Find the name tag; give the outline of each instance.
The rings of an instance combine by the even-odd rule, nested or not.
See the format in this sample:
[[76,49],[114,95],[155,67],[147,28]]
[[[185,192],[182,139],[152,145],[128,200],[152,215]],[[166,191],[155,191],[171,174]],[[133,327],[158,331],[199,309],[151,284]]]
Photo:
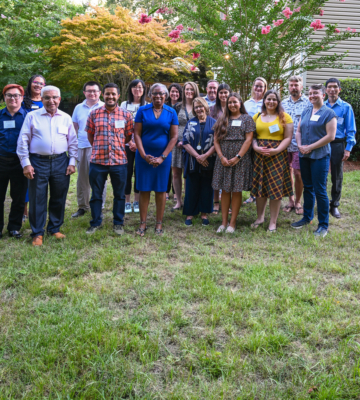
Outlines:
[[63,134],[67,135],[68,133],[68,128],[65,126],[59,126],[58,128],[58,132],[59,134]]
[[32,104],[31,109],[39,109],[39,106],[37,105],[33,105]]
[[11,120],[13,121],[3,121],[3,128],[6,129],[15,128],[15,120]]
[[240,127],[241,126],[241,122],[243,122],[238,120],[233,120],[232,122],[232,126],[236,127]]
[[274,133],[280,131],[280,129],[278,125],[279,124],[276,124],[269,127],[269,129],[270,133]]
[[127,110],[130,111],[135,111],[136,107],[134,104],[127,104]]
[[115,120],[115,127],[116,129],[120,128],[124,128],[125,126],[125,121],[123,120]]
[[319,120],[320,116],[321,115],[312,115],[310,119],[310,121],[318,122],[317,121]]
[[299,117],[300,115],[301,117],[302,112],[302,108],[298,107],[296,108],[295,109],[295,115]]
[[337,120],[337,124],[342,125],[344,122],[344,118],[339,117]]
[[190,125],[195,126],[197,125],[197,122],[192,122],[194,121],[190,122]]

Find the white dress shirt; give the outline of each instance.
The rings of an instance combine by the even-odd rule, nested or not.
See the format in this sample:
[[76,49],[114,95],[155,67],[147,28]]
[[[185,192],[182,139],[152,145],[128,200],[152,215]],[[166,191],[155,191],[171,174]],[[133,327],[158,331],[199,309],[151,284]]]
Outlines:
[[249,100],[245,101],[244,105],[246,110],[248,114],[252,117],[256,114],[260,112],[263,104],[263,99],[256,101],[255,99],[251,98]]
[[29,153],[33,153],[41,155],[53,155],[68,152],[70,158],[69,165],[75,166],[75,161],[77,158],[78,142],[76,132],[73,125],[71,117],[67,114],[58,109],[52,117],[44,108],[40,109],[27,114],[18,138],[17,147],[17,154],[23,168],[30,165]]

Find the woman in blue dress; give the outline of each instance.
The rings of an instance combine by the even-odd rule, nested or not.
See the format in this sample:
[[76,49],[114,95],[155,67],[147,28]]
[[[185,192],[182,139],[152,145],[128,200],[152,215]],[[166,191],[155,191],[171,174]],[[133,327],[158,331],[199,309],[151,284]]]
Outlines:
[[135,140],[137,148],[135,159],[137,188],[140,193],[139,206],[140,204],[140,226],[136,233],[141,236],[145,235],[147,214],[151,191],[155,191],[156,213],[156,222],[155,233],[160,235],[163,233],[162,226],[162,221],[164,213],[166,200],[166,193],[171,165],[171,151],[176,143],[178,135],[178,118],[175,110],[164,104],[169,95],[168,90],[164,84],[156,83],[150,88],[149,95],[152,101],[150,104],[140,107],[135,118]]
[[[46,84],[45,78],[41,75],[36,74],[32,76],[29,80],[27,86],[25,90],[22,106],[24,108],[28,111],[33,111],[43,107],[43,104],[41,100],[41,90]],[[25,205],[23,219],[24,223],[28,215],[28,206],[29,198],[28,191],[27,189],[25,201]]]

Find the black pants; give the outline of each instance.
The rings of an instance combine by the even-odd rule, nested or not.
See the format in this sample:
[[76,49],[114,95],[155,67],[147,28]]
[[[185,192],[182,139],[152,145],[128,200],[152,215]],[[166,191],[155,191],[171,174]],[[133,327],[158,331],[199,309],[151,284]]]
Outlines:
[[125,195],[131,195],[132,177],[134,174],[134,193],[139,193],[139,192],[136,187],[135,160],[135,152],[131,151],[132,150],[128,147],[130,146],[125,146],[127,158],[127,178],[125,190]]
[[213,201],[214,193],[212,187],[212,174],[209,170],[210,174],[203,175],[198,172],[188,173],[186,180],[186,187],[183,212],[183,215],[190,216],[195,216],[201,213],[213,213]]
[[342,161],[344,154],[346,142],[337,142],[335,141],[330,143],[331,147],[331,156],[330,160],[331,172],[331,178],[332,184],[330,205],[334,207],[339,207],[340,203],[341,194],[343,178],[343,161]]
[[[59,232],[60,228],[64,221],[65,206],[70,180],[70,176],[65,174],[69,163],[69,159],[65,152],[58,157],[53,159],[42,158],[34,154],[30,154],[30,160],[35,172],[34,179],[29,180],[29,220],[32,231],[31,237],[39,236],[43,236],[45,232],[44,228],[47,220],[47,208],[49,208],[49,219],[47,227],[47,231],[51,234]],[[49,204],[48,201],[48,187],[50,189]]]
[[22,225],[22,221],[25,204],[25,198],[28,185],[28,179],[23,175],[23,171],[18,157],[14,156],[13,158],[0,158],[0,233],[4,226],[4,203],[6,196],[8,185],[10,181],[10,196],[12,200],[7,228],[9,231],[20,230]]

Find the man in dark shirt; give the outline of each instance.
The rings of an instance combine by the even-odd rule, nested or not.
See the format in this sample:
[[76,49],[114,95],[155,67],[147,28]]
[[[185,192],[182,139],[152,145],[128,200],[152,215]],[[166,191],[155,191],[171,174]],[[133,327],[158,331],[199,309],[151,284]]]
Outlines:
[[18,239],[22,237],[20,232],[25,203],[25,199],[28,182],[27,178],[23,174],[23,170],[16,152],[18,137],[26,115],[27,111],[20,106],[23,100],[24,90],[22,86],[15,84],[9,84],[3,88],[3,95],[5,99],[6,107],[0,111],[0,239],[2,236],[2,230],[4,226],[4,203],[9,182],[10,182],[10,194],[12,201],[7,228],[10,236]]

